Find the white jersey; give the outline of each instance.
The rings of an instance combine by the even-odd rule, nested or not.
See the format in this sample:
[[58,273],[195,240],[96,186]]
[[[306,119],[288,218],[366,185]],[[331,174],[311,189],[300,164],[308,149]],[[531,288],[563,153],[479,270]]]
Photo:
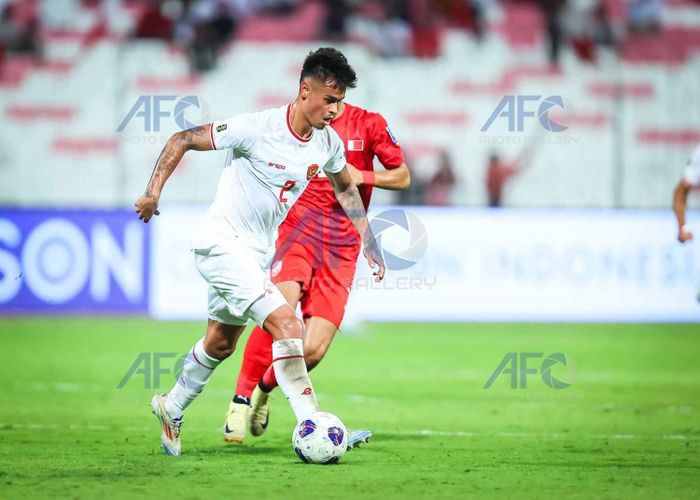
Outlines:
[[687,166],[684,171],[683,178],[690,184],[694,186],[700,186],[700,145],[698,145],[693,152]]
[[206,213],[205,222],[196,232],[192,245],[192,249],[207,248],[233,236],[237,237],[255,250],[266,251],[274,242],[275,231],[311,180],[321,169],[329,173],[339,173],[345,166],[344,144],[336,132],[328,126],[323,129],[314,129],[309,139],[303,139],[294,132],[289,121],[291,105],[279,108],[235,116],[212,124],[212,144],[215,149],[229,151],[219,182],[215,199]]

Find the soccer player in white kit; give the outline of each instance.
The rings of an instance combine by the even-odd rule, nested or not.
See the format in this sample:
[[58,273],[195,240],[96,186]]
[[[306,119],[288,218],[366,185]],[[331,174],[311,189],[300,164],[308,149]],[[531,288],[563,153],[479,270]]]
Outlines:
[[673,205],[678,224],[678,240],[682,243],[693,239],[693,235],[689,227],[686,223],[686,216],[687,199],[690,189],[694,187],[700,186],[700,144],[698,144],[694,150],[686,168],[685,168],[683,176],[677,185],[674,192]]
[[228,154],[215,199],[207,211],[204,223],[196,230],[192,245],[198,270],[209,284],[208,326],[205,335],[190,350],[178,381],[168,393],[154,396],[150,406],[162,425],[161,442],[166,455],[181,455],[180,432],[184,410],[199,394],[220,362],[231,355],[248,320],[252,320],[273,336],[273,365],[280,387],[289,401],[298,421],[319,408],[304,360],[302,344],[303,324],[264,271],[266,252],[274,245],[274,232],[311,179],[322,169],[332,182],[337,199],[356,227],[364,242],[364,254],[377,279],[382,280],[385,271],[383,260],[367,222],[365,210],[359,193],[345,165],[344,145],[336,132],[329,127],[347,88],[356,86],[356,75],[342,53],[332,48],[322,48],[309,54],[303,64],[297,98],[292,105],[234,117],[174,134],[161,152],[145,192],[135,204],[139,218],[146,222],[159,213],[156,207],[165,182],[187,150],[227,149]]

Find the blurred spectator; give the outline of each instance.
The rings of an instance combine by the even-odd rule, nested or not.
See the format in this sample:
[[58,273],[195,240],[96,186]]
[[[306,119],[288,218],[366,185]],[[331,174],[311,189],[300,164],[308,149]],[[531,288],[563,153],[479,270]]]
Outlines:
[[629,6],[627,12],[627,19],[628,29],[631,33],[638,34],[651,34],[658,33],[661,28],[661,21],[664,5],[663,0],[633,0]]
[[186,48],[192,70],[198,72],[203,72],[213,69],[216,65],[220,49],[234,36],[237,23],[235,5],[229,1],[183,0],[183,12],[176,24],[174,32],[176,42]]
[[347,29],[347,35],[351,39],[366,43],[374,53],[386,58],[410,56],[411,48],[411,29],[407,21],[399,16],[394,6],[401,6],[395,2],[381,2],[374,0],[365,0],[361,4],[357,12],[348,19],[345,25]]
[[432,8],[439,13],[445,19],[447,26],[464,29],[471,32],[479,39],[483,36],[485,23],[484,16],[485,0],[438,0],[430,3]]
[[594,15],[593,40],[599,45],[613,48],[617,46],[618,40],[613,29],[609,13],[606,2],[603,0],[598,0],[596,8],[594,10]]
[[563,9],[566,4],[566,0],[538,0],[545,17],[547,36],[547,52],[550,63],[557,66],[559,62],[560,49],[563,35],[562,22],[562,17]]
[[40,42],[39,30],[40,24],[37,10],[31,7],[31,1],[24,4],[20,2],[10,2],[5,4],[0,15],[0,47],[9,54],[20,54],[41,57],[42,49]]
[[163,13],[163,7],[160,0],[150,0],[147,5],[141,16],[138,20],[134,32],[135,38],[158,39],[170,40],[173,36],[173,29],[174,25],[173,20]]
[[452,190],[456,183],[456,176],[451,159],[447,152],[443,151],[440,156],[438,169],[428,183],[426,195],[426,204],[434,206],[447,206],[451,204],[451,198]]
[[256,10],[262,13],[271,14],[277,14],[281,15],[290,14],[303,2],[300,0],[248,0],[248,3],[253,5]]
[[413,0],[411,4],[410,18],[412,23],[412,49],[414,57],[425,58],[434,58],[439,55],[440,43],[439,21],[435,6],[430,0]]
[[614,47],[616,43],[604,0],[569,0],[563,11],[563,24],[567,35],[576,54],[581,60],[589,62],[597,62],[597,49],[598,45]]
[[407,149],[404,149],[404,160],[407,165],[411,165],[411,182],[408,189],[393,191],[397,197],[397,203],[401,205],[424,205],[427,186],[427,182],[424,176],[421,175],[422,169],[416,167],[413,159]]
[[346,33],[346,21],[351,12],[347,0],[325,0],[326,12],[323,29],[324,39],[334,41],[341,41],[345,39]]
[[505,187],[509,180],[529,167],[531,161],[533,145],[525,147],[516,160],[509,163],[504,160],[496,153],[491,153],[487,170],[486,181],[486,185],[490,207],[501,207],[503,200],[503,194]]

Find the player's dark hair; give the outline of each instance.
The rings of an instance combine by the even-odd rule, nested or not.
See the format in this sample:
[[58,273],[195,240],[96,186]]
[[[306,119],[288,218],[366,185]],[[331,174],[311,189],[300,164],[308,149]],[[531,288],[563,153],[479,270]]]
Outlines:
[[336,86],[344,90],[348,88],[355,88],[357,83],[357,78],[355,72],[348,62],[346,58],[339,50],[329,47],[324,47],[310,52],[304,61],[300,77],[300,82],[308,77],[312,77],[324,82],[331,80],[336,81]]

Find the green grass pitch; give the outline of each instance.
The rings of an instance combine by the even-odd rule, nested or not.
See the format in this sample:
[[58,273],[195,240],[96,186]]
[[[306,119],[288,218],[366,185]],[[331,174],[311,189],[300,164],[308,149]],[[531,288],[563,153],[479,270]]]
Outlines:
[[[52,497],[93,498],[162,497],[197,498],[463,498],[467,497],[572,498],[696,498],[700,491],[700,325],[370,324],[357,333],[339,335],[323,363],[312,374],[322,409],[339,414],[349,428],[370,428],[376,433],[373,443],[347,454],[336,467],[301,464],[291,449],[292,413],[280,391],[275,392],[269,431],[260,438],[249,437],[243,446],[225,445],[220,432],[243,346],[217,370],[206,390],[187,412],[182,434],[183,456],[165,457],[159,447],[159,426],[147,407],[155,388],[144,388],[144,375],[136,372],[120,390],[116,387],[141,352],[182,353],[201,335],[204,323],[158,322],[145,319],[0,319],[0,498]],[[538,374],[527,375],[527,388],[510,388],[510,374],[500,375],[488,390],[483,386],[508,352],[564,352],[576,364],[573,385],[560,391],[547,386]],[[169,372],[161,375],[161,390],[166,390],[175,379]],[[163,357],[160,369],[173,369],[174,359]],[[529,360],[529,368],[538,368],[542,360]]]

